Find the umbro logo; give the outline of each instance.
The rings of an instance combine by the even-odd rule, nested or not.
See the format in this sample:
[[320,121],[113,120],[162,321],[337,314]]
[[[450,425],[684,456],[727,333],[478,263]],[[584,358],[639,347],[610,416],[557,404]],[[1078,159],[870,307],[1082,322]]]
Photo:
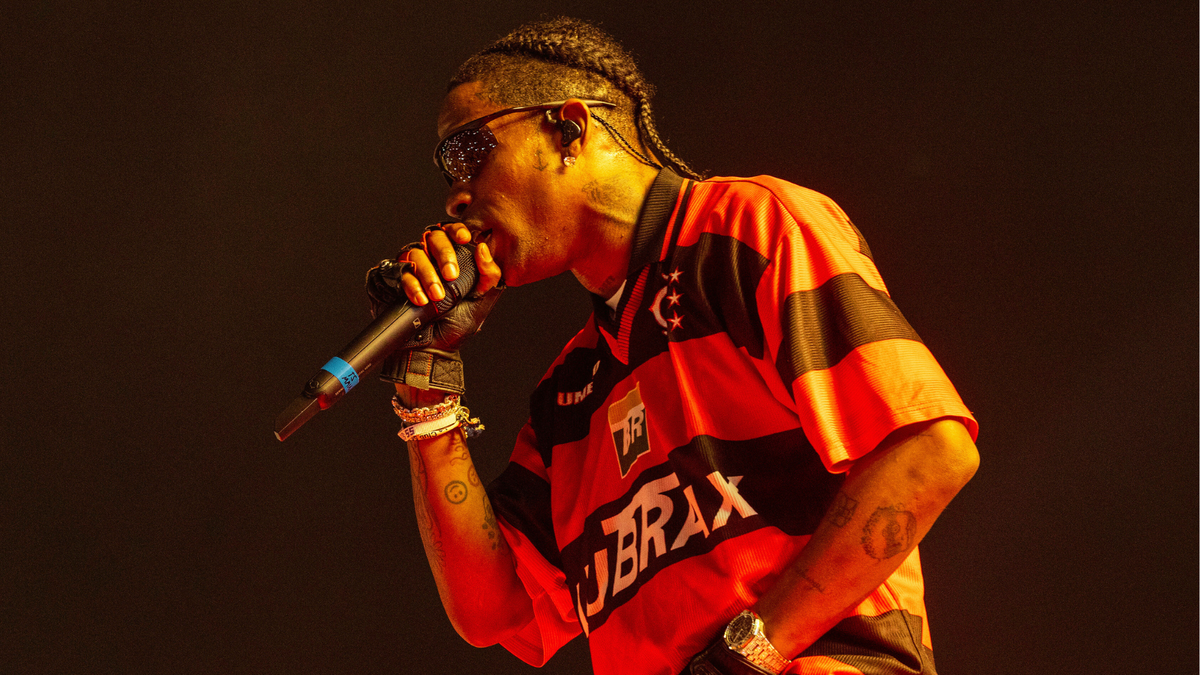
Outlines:
[[556,404],[560,406],[568,406],[578,404],[585,400],[592,394],[594,387],[594,378],[600,366],[600,362],[598,360],[593,367],[592,374],[593,380],[588,382],[583,388],[577,391],[569,392],[557,392]]

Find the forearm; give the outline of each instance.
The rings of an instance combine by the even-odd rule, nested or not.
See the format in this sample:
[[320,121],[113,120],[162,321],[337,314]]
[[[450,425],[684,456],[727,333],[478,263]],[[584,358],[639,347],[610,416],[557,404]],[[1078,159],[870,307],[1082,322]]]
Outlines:
[[792,658],[839,622],[894,572],[917,545],[952,498],[973,475],[979,459],[972,441],[960,422],[943,420],[922,426],[899,440],[888,440],[854,467],[827,513],[803,551],[754,607],[763,619],[768,640],[784,655]]
[[[452,623],[463,638],[477,646],[494,644],[524,626],[532,616],[531,602],[516,574],[510,548],[499,530],[489,499],[475,469],[460,428],[433,438],[408,443],[414,502],[421,537],[442,602]],[[397,386],[402,402],[412,408],[440,401],[441,394]]]

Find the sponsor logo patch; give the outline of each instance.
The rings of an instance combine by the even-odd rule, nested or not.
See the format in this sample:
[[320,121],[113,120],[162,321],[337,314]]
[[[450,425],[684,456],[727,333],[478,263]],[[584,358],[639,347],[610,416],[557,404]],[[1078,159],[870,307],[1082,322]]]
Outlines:
[[626,476],[633,464],[640,456],[651,451],[647,434],[646,410],[641,398],[639,386],[635,384],[634,388],[621,399],[610,405],[608,409],[608,420],[622,478]]
[[578,615],[585,633],[602,624],[611,612],[633,596],[641,584],[672,563],[701,552],[710,536],[724,541],[727,524],[757,516],[757,512],[742,496],[738,488],[743,476],[725,476],[718,471],[713,471],[694,483],[686,483],[676,472],[646,482],[613,505],[621,509],[604,519],[593,513],[584,528],[592,530],[592,535],[584,538],[596,550],[572,550],[577,568],[567,567]]

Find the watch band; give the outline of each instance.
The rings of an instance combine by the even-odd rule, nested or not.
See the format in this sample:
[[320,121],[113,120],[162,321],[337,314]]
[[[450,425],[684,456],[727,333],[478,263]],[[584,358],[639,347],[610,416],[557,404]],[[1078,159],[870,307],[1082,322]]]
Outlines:
[[751,663],[771,673],[780,674],[791,661],[778,652],[765,635],[763,620],[751,610],[745,610],[730,621],[725,632],[725,640],[729,649],[741,656]]

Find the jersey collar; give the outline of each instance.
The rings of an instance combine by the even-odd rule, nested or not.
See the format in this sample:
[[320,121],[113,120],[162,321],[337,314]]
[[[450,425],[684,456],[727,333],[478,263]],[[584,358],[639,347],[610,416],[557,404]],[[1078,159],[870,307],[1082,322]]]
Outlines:
[[641,269],[656,261],[662,249],[663,241],[670,216],[675,208],[684,180],[668,168],[662,168],[656,177],[642,206],[636,227],[626,280],[616,308],[610,308],[605,298],[592,294],[594,313],[600,323],[611,323],[622,311]]

